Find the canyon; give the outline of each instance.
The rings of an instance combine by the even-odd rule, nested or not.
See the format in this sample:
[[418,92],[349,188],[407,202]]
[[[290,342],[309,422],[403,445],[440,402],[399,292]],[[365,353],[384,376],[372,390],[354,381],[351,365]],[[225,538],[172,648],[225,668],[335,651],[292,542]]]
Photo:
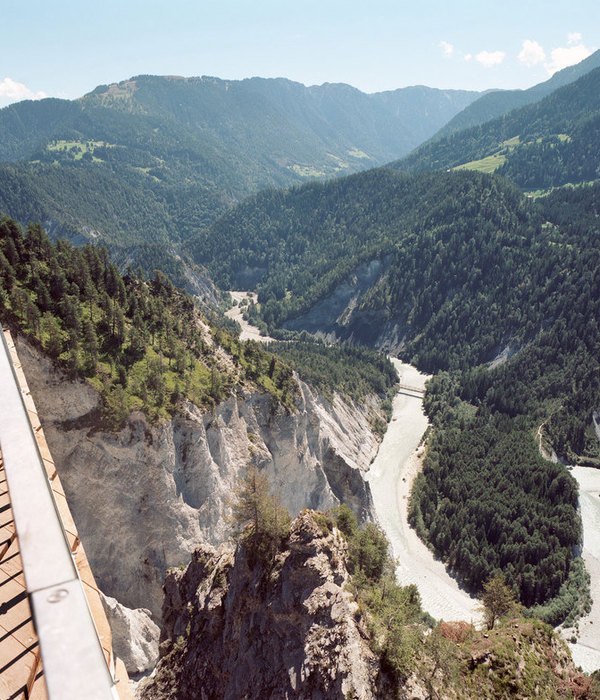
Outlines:
[[[294,516],[306,507],[325,510],[345,501],[361,521],[375,519],[371,494],[364,477],[380,444],[370,425],[379,405],[374,397],[361,406],[343,400],[338,394],[329,402],[301,381],[297,409],[290,413],[268,395],[248,392],[229,397],[207,413],[188,402],[184,410],[161,424],[152,424],[140,413],[132,413],[123,429],[113,434],[100,430],[101,406],[97,391],[87,382],[71,379],[28,342],[18,337],[17,348],[53,454],[94,573],[104,593],[130,609],[142,609],[139,615],[160,624],[164,576],[170,568],[186,566],[195,548],[204,544],[216,546],[228,539],[232,529],[228,520],[231,497],[249,464],[263,468],[280,503]],[[151,664],[149,657],[134,668]],[[119,618],[132,615],[119,609]]]

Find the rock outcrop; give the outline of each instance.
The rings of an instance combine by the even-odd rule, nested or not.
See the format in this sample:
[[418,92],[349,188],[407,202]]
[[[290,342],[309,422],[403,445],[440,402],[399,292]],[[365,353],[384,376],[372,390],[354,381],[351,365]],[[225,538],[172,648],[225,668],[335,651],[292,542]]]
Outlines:
[[345,564],[347,544],[340,532],[323,525],[313,512],[305,511],[293,522],[286,548],[277,557],[271,570],[266,572],[260,564],[250,569],[245,549],[223,544],[217,551],[207,546],[197,549],[186,571],[172,570],[166,578],[161,657],[155,676],[142,684],[139,695],[146,700],[226,698],[307,698],[316,699],[375,698],[379,661],[370,649],[357,603],[345,587],[349,579]]
[[[155,674],[138,685],[140,700],[328,699],[356,698],[399,698],[406,700],[433,698],[576,698],[594,700],[600,698],[600,680],[577,671],[566,646],[548,625],[530,618],[503,618],[491,629],[478,630],[466,622],[442,623],[432,628],[422,619],[404,616],[402,605],[387,611],[383,628],[378,617],[384,599],[358,578],[349,587],[348,548],[345,539],[325,514],[305,511],[293,522],[289,537],[268,567],[248,564],[254,559],[241,545],[236,551],[231,545],[198,548],[186,570],[173,570],[166,578],[160,657]],[[359,591],[360,607],[350,591]]]
[[273,491],[293,516],[305,507],[327,509],[344,500],[362,520],[373,518],[371,495],[363,477],[379,445],[370,428],[367,409],[348,405],[338,397],[330,404],[302,383],[296,412],[288,413],[268,395],[243,392],[224,401],[208,414],[191,404],[169,421],[152,426],[141,413],[133,414],[119,433],[101,432],[99,398],[89,383],[67,379],[50,361],[21,339],[17,346],[65,491],[100,589],[130,608],[149,608],[159,621],[164,575],[169,567],[187,565],[194,549],[205,542],[217,546],[228,538],[228,499],[249,464],[257,465],[267,473]]
[[129,675],[136,675],[150,670],[155,667],[158,657],[160,630],[158,626],[153,620],[149,610],[141,609],[132,610],[122,605],[115,599],[101,594],[101,600],[111,628],[114,653],[124,662]]
[[399,313],[390,317],[388,309],[361,309],[361,300],[388,275],[392,260],[389,255],[381,259],[375,259],[361,264],[351,273],[326,297],[320,300],[306,313],[284,323],[283,328],[298,331],[305,330],[332,343],[342,341],[374,347],[389,354],[396,355],[403,346],[406,329],[406,313]]

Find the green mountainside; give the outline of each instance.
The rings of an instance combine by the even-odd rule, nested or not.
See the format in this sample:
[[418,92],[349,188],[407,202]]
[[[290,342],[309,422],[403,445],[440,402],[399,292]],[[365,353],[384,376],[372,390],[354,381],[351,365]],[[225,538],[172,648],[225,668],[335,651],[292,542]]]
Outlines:
[[52,235],[106,243],[119,264],[139,264],[149,273],[157,266],[181,285],[185,285],[185,271],[177,250],[182,240],[206,226],[235,202],[264,187],[279,186],[360,170],[404,154],[435,132],[448,119],[477,96],[476,92],[444,91],[418,87],[368,95],[346,85],[329,84],[308,88],[284,79],[227,81],[217,79],[141,76],[121,83],[100,87],[77,101],[52,99],[20,102],[0,110],[0,211],[23,222],[43,221]]
[[574,81],[596,68],[600,67],[600,51],[596,51],[590,56],[574,66],[570,66],[559,71],[547,80],[524,90],[501,90],[488,92],[477,99],[454,117],[432,137],[432,140],[438,140],[451,134],[483,123],[501,116],[515,109],[538,102],[553,91]]
[[461,168],[480,170],[507,176],[524,189],[543,189],[568,183],[586,182],[598,178],[600,164],[600,67],[588,73],[574,82],[557,90],[536,104],[521,108],[484,124],[456,133],[439,141],[431,142],[419,148],[403,160],[394,163],[390,166],[406,172],[421,172],[425,170]]
[[[526,394],[494,399],[496,405],[512,412],[529,412],[548,397],[543,377],[545,361],[532,349],[539,341],[557,348],[552,361],[572,365],[573,372],[593,372],[598,334],[594,321],[598,299],[598,185],[562,190],[534,202],[504,180],[474,172],[432,173],[410,176],[381,168],[326,183],[315,183],[285,191],[266,191],[251,198],[220,219],[202,237],[191,242],[190,250],[220,285],[256,289],[260,305],[248,308],[251,317],[264,322],[272,334],[279,328],[331,332],[339,338],[379,345],[383,343],[382,329],[396,326],[404,353],[426,371],[466,370],[489,361],[506,346],[523,349],[506,366],[530,362],[538,367],[540,385],[529,382]],[[351,279],[355,286],[339,307],[337,294]],[[587,416],[593,402],[591,397],[580,406]],[[575,359],[580,349],[592,364]],[[225,257],[219,254],[226,244],[234,253]],[[326,307],[320,316],[311,315],[317,307]],[[567,373],[560,384],[571,386]],[[580,439],[574,452],[584,449]],[[559,396],[559,385],[550,383]],[[516,371],[509,382],[519,380]]]
[[231,151],[242,157],[249,154],[256,162],[257,171],[264,170],[262,185],[276,183],[276,173],[289,182],[307,175],[331,175],[346,173],[385,161],[392,152],[406,152],[425,139],[452,116],[478,96],[476,92],[455,90],[445,91],[419,86],[368,95],[348,85],[328,83],[309,87],[283,78],[273,79],[254,78],[238,81],[210,77],[190,78],[140,76],[123,83],[100,87],[80,100],[83,106],[102,106],[125,113],[150,116],[174,122],[218,143],[224,152]]
[[[271,329],[286,323],[297,329],[316,330],[303,323],[303,316],[319,302],[328,299],[350,274],[355,274],[360,266],[376,261],[379,267],[360,300],[353,317],[359,324],[358,311],[365,309],[381,325],[392,319],[408,328],[408,337],[418,336],[434,326],[437,313],[455,297],[470,308],[483,290],[490,296],[489,283],[505,286],[512,278],[518,287],[516,268],[529,263],[529,228],[532,224],[531,203],[506,182],[476,173],[426,173],[413,177],[382,168],[325,183],[313,183],[291,190],[262,192],[230,211],[199,237],[188,242],[191,255],[207,268],[219,286],[233,288],[246,286],[258,290],[261,317]],[[505,308],[506,323],[482,310],[474,321],[465,313],[465,325],[450,347],[446,342],[439,350],[439,356],[427,365],[447,366],[482,361],[500,341],[509,326],[510,307]],[[356,324],[346,329],[366,342],[374,339],[361,335]],[[219,255],[225,244],[230,245],[231,255]],[[472,329],[477,326],[479,340],[473,345]],[[510,257],[500,255],[505,247]]]
[[[103,395],[107,428],[116,428],[132,410],[141,409],[153,420],[160,420],[177,411],[185,398],[204,408],[209,408],[244,386],[269,393],[289,410],[293,410],[298,388],[291,369],[331,398],[334,392],[359,402],[367,396],[378,395],[387,407],[387,395],[397,380],[391,362],[367,349],[306,345],[301,352],[288,352],[277,343],[269,353],[261,343],[239,341],[234,330],[219,316],[201,314],[191,297],[176,289],[164,274],[157,272],[151,280],[128,271],[123,277],[109,259],[105,248],[88,245],[76,247],[62,239],[53,245],[39,225],[30,224],[25,234],[13,220],[0,218],[0,319],[17,331],[25,334],[72,375],[88,379]],[[344,384],[339,386],[331,380],[344,373]]]
[[141,266],[148,274],[159,268],[179,287],[183,288],[189,285],[189,272],[198,273],[188,260],[184,263],[177,250],[183,232],[200,228],[208,224],[218,211],[225,211],[231,200],[224,192],[193,187],[172,190],[149,180],[143,174],[132,172],[126,174],[99,166],[86,167],[68,162],[59,164],[38,163],[32,164],[0,164],[0,212],[9,212],[19,222],[40,221],[53,239],[64,237],[76,243],[100,242],[108,248],[112,258],[121,268]]
[[[571,564],[571,548],[580,540],[575,484],[562,465],[551,467],[538,457],[535,436],[572,462],[599,464],[600,452],[593,431],[592,412],[600,402],[600,331],[596,319],[600,317],[599,185],[562,190],[536,201],[526,197],[506,180],[475,172],[426,173],[411,176],[383,169],[284,191],[267,191],[249,199],[216,222],[191,248],[199,263],[205,264],[218,283],[256,289],[260,303],[247,311],[251,318],[262,320],[273,335],[278,328],[318,331],[369,344],[382,344],[382,331],[394,329],[401,356],[431,372],[442,372],[430,387],[426,407],[436,429],[420,487],[413,504],[413,522],[467,586],[476,592],[493,572],[500,568],[526,605],[540,604],[555,596],[551,610],[563,609],[559,593],[578,572]],[[218,255],[226,244],[235,252],[228,257]],[[473,472],[481,479],[480,491],[474,487]]]

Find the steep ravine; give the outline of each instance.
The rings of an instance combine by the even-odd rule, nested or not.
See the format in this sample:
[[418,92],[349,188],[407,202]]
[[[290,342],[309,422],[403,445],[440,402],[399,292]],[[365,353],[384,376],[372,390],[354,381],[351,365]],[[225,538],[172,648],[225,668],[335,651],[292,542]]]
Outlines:
[[115,434],[99,431],[99,397],[86,382],[68,380],[50,361],[21,339],[17,341],[17,348],[78,527],[96,577],[103,591],[129,607],[150,609],[159,620],[162,601],[162,584],[167,568],[186,565],[194,549],[201,544],[218,545],[228,537],[228,501],[247,465],[256,464],[265,469],[274,491],[293,516],[306,507],[326,509],[344,500],[362,520],[374,517],[370,490],[363,477],[379,445],[369,426],[368,409],[349,405],[337,397],[330,404],[303,383],[296,413],[288,413],[266,395],[247,392],[229,398],[207,414],[191,404],[167,422],[153,426],[139,413],[131,415],[123,430]]

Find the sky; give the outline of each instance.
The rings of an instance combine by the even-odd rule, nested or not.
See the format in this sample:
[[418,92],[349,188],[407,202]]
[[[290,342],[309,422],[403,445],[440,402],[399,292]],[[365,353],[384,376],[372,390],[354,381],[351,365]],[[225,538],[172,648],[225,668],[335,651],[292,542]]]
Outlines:
[[494,88],[526,88],[547,79],[554,71],[579,61],[600,47],[600,2],[596,0],[377,0],[78,0],[0,0],[0,107],[19,100],[46,97],[76,98],[99,86],[142,74],[198,76],[204,74],[232,80],[251,76],[284,77],[309,85],[343,81],[368,93],[414,85],[479,90]]

